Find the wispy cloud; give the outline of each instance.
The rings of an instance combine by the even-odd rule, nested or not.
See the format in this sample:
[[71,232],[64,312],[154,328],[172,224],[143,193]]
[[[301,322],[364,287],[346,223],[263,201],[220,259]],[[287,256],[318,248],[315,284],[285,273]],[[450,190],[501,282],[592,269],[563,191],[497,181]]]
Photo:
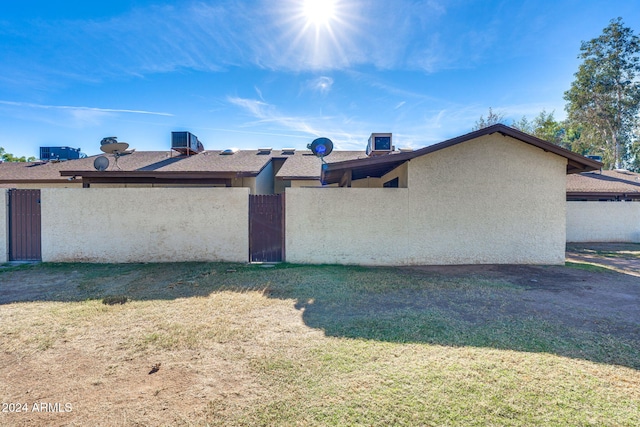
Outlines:
[[[452,56],[452,51],[445,49],[438,28],[447,11],[441,2],[433,0],[418,2],[402,0],[393,3],[347,0],[338,3],[335,20],[326,28],[316,29],[307,22],[299,2],[291,0],[276,3],[266,0],[248,2],[222,1],[193,1],[168,5],[157,5],[134,9],[126,14],[104,20],[85,20],[49,22],[39,21],[18,24],[0,23],[0,34],[11,34],[11,38],[3,41],[16,47],[0,55],[0,74],[15,76],[18,69],[23,74],[25,85],[36,75],[48,75],[55,79],[93,81],[116,75],[141,76],[187,69],[205,71],[219,71],[236,66],[251,66],[274,70],[297,71],[350,69],[370,65],[378,69],[409,67],[434,71],[461,59],[462,52]],[[72,72],[66,64],[73,64]],[[456,45],[447,39],[447,45]]]
[[173,114],[161,112],[157,112],[141,110],[121,109],[99,108],[94,107],[72,106],[61,106],[38,104],[31,103],[0,100],[0,104],[18,107],[23,107],[50,110],[65,110],[70,111],[74,114],[89,113],[89,112],[98,113],[116,113],[139,114],[166,116],[173,116]]
[[237,97],[228,97],[227,100],[232,104],[239,107],[255,119],[245,124],[245,126],[254,126],[258,124],[266,124],[268,123],[277,125],[284,129],[296,132],[319,136],[318,130],[307,122],[307,119],[301,117],[289,116],[279,113],[275,107],[263,101],[256,100]]

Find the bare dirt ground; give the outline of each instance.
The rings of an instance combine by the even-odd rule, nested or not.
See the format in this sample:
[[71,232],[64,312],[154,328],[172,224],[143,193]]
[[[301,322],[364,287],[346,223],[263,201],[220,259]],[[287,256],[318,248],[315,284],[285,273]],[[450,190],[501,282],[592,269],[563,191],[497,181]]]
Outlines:
[[[11,347],[0,348],[0,395],[10,403],[27,403],[29,412],[21,414],[0,414],[0,425],[201,425],[216,424],[214,416],[259,402],[264,391],[251,373],[263,369],[262,364],[274,359],[274,354],[294,352],[297,347],[321,346],[324,336],[349,336],[340,329],[332,329],[336,318],[355,315],[360,307],[383,313],[397,310],[399,306],[434,305],[443,310],[458,311],[461,319],[482,322],[496,316],[540,317],[573,330],[606,334],[638,344],[640,340],[640,266],[639,245],[573,245],[567,248],[567,261],[604,266],[610,270],[548,266],[430,266],[401,268],[405,275],[450,279],[466,277],[503,282],[522,290],[518,297],[507,301],[484,296],[482,309],[467,310],[467,306],[478,306],[477,295],[462,293],[457,289],[434,295],[418,289],[399,289],[395,294],[373,295],[354,308],[347,300],[341,305],[333,301],[324,305],[321,296],[291,293],[282,298],[263,291],[270,298],[255,299],[248,290],[246,300],[221,292],[211,295],[194,281],[174,281],[170,274],[157,280],[163,288],[190,287],[188,298],[165,298],[159,310],[157,301],[140,298],[136,305],[128,304],[121,309],[98,303],[68,307],[63,303],[91,298],[90,289],[84,295],[78,284],[80,272],[41,275],[24,269],[0,275],[0,321],[12,325],[7,332]],[[47,404],[48,414],[32,410],[40,402]],[[160,349],[162,363],[157,372],[150,373],[153,365],[161,361],[155,356]],[[27,301],[40,301],[47,306],[18,304]],[[73,405],[72,412],[65,412],[67,402]],[[46,321],[55,318],[55,330]],[[180,330],[181,322],[189,326],[190,330]],[[94,324],[98,325],[95,336],[90,333]],[[612,364],[626,364],[612,358]],[[34,313],[33,321],[27,317],[30,311]],[[119,289],[117,281],[108,285]],[[127,293],[135,299],[135,290]]]

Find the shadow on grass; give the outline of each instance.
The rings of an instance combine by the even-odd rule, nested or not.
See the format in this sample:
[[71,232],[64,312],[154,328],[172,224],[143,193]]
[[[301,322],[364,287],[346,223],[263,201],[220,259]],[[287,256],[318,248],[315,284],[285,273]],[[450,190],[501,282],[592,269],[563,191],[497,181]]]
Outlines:
[[263,266],[219,263],[179,263],[173,264],[43,264],[0,269],[0,304],[24,301],[79,301],[124,295],[132,300],[164,300],[206,296],[216,292],[257,292],[269,298],[288,300],[301,312],[304,323],[309,327],[323,330],[327,336],[401,343],[425,343],[448,346],[470,346],[530,352],[541,352],[640,369],[640,315],[637,309],[640,298],[640,285],[637,278],[614,272],[584,270],[575,266],[561,267],[523,266],[480,266],[393,268],[376,268],[333,266],[304,266],[283,264],[268,268]]

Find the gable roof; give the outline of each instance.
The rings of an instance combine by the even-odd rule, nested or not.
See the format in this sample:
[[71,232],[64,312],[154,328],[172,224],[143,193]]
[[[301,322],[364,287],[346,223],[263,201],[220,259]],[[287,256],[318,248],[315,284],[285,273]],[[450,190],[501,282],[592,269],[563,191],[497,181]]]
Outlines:
[[602,165],[601,163],[565,149],[559,146],[522,132],[518,130],[502,124],[497,124],[411,152],[403,152],[380,156],[334,163],[329,165],[323,172],[322,181],[327,184],[340,182],[344,173],[351,170],[353,180],[368,177],[380,177],[389,172],[401,164],[411,159],[484,136],[499,133],[513,138],[541,149],[558,155],[567,159],[567,174],[571,174],[600,169]]

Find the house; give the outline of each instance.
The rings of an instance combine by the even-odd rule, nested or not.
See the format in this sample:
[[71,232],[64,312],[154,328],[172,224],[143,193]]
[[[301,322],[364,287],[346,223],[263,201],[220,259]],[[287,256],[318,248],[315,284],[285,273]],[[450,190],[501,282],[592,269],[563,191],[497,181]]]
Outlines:
[[[137,152],[114,159],[106,170],[95,170],[92,158],[56,163],[37,163],[0,169],[0,184],[41,189],[42,260],[54,261],[132,262],[137,261],[221,260],[236,261],[255,260],[254,253],[280,253],[279,259],[294,262],[387,265],[495,263],[564,263],[565,231],[566,175],[597,170],[602,164],[503,125],[496,125],[414,151],[376,151],[333,152],[322,161],[307,150],[279,149],[205,151],[189,156],[171,152]],[[277,231],[272,237],[263,225],[272,220]]]

